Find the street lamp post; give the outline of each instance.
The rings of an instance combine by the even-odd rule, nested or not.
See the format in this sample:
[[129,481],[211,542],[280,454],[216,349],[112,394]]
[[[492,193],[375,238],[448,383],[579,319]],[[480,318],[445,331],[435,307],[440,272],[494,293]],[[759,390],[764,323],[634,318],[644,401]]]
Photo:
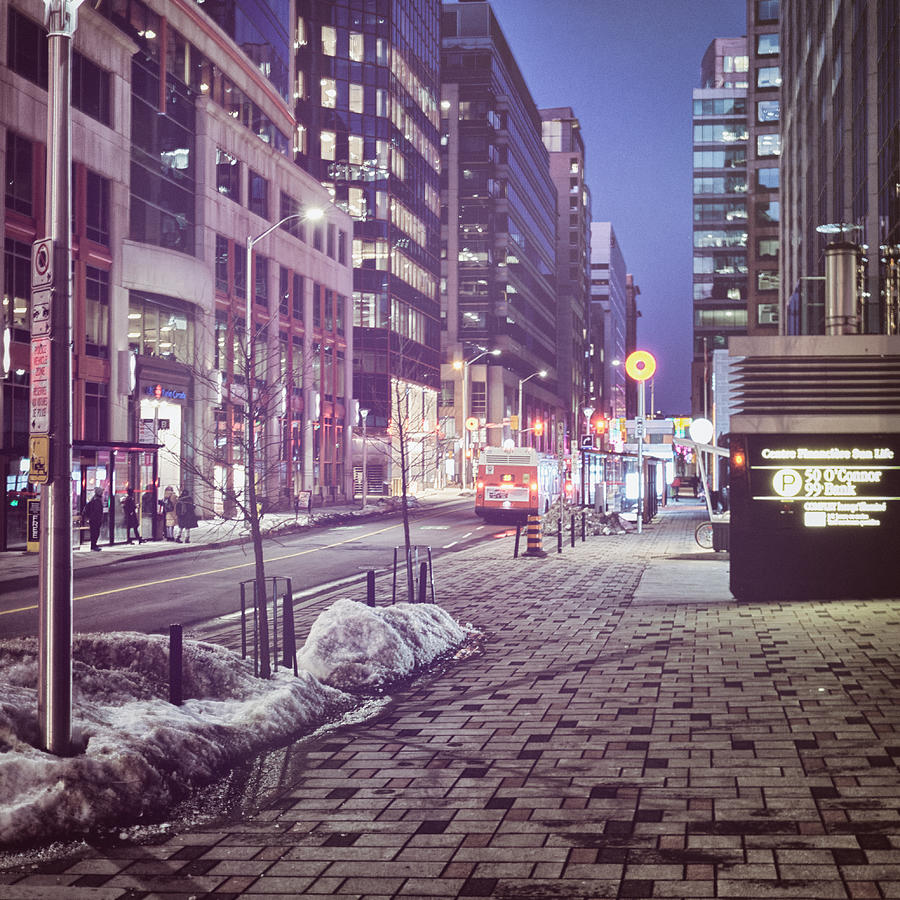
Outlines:
[[467,463],[469,448],[469,431],[465,424],[468,417],[468,372],[469,366],[486,355],[497,356],[501,353],[500,349],[484,350],[470,360],[457,360],[452,364],[455,369],[462,372],[462,414],[463,436],[462,481],[462,490],[467,490]]
[[[71,215],[70,184],[71,156],[71,115],[70,111],[71,47],[81,0],[45,0],[45,21],[48,31],[48,87],[45,221],[47,226],[46,239],[35,246],[32,259],[32,286],[37,288],[32,297],[32,363],[29,455],[35,482],[42,484],[39,527],[38,719],[41,748],[58,756],[70,752],[72,740],[72,435]],[[36,370],[35,361],[40,361],[40,377]],[[42,472],[34,471],[39,460]]]
[[523,427],[522,418],[523,412],[522,408],[523,392],[523,385],[532,378],[538,376],[544,378],[547,374],[547,370],[539,370],[526,377],[518,381],[517,418],[517,446],[522,447],[522,441]]
[[[247,399],[248,421],[248,439],[253,441],[253,390],[255,359],[252,322],[253,312],[253,286],[252,259],[254,246],[278,228],[290,221],[297,219],[317,220],[323,218],[324,212],[321,208],[311,208],[303,212],[294,213],[284,217],[256,236],[248,236],[246,242],[245,279],[246,298],[245,315],[245,330],[247,343],[246,354]],[[255,503],[255,462],[253,453],[247,453],[247,464],[248,496]]]
[[366,408],[360,408],[359,413],[362,419],[362,434],[363,454],[362,477],[362,508],[365,508],[367,501],[367,417],[370,411]]
[[245,516],[249,521],[254,548],[256,570],[255,603],[258,612],[260,676],[267,679],[270,674],[270,661],[268,631],[267,596],[261,541],[259,510],[257,504],[254,412],[253,401],[255,373],[255,359],[252,321],[254,293],[253,289],[252,264],[253,247],[283,224],[298,218],[319,219],[324,215],[324,210],[312,208],[304,212],[285,216],[255,237],[248,235],[246,243],[245,278],[246,299],[245,320],[246,349],[245,358],[246,365],[247,417],[245,437],[246,447],[246,460],[245,473],[246,491]]

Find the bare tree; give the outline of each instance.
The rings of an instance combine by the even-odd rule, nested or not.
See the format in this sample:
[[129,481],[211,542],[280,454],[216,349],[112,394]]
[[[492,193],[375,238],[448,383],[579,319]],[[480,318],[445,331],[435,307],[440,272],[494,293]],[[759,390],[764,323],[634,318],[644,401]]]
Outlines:
[[[197,392],[206,392],[206,409],[215,409],[219,398],[224,411],[196,428],[181,459],[181,470],[194,482],[203,486],[205,496],[220,500],[223,513],[248,530],[254,564],[254,594],[259,636],[260,676],[266,679],[271,674],[266,572],[263,545],[263,520],[268,508],[274,506],[269,493],[272,485],[280,486],[291,471],[290,453],[291,435],[290,396],[294,386],[308,376],[306,365],[286,366],[281,346],[269,339],[266,324],[256,328],[253,340],[248,342],[243,324],[234,323],[232,369],[224,371],[200,365],[191,368]],[[235,463],[244,465],[243,484],[235,482]]]

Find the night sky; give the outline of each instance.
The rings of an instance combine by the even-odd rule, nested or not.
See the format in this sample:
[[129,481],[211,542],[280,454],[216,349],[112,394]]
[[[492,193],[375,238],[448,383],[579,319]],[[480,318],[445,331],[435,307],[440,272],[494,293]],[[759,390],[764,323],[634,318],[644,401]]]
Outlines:
[[668,415],[689,413],[692,298],[692,163],[691,90],[699,85],[700,60],[712,39],[746,34],[745,0],[490,0],[535,101],[540,108],[571,106],[583,129],[587,157],[586,176],[592,195],[593,220],[612,222],[628,267],[642,291],[639,298],[638,347],[656,355],[655,408]]

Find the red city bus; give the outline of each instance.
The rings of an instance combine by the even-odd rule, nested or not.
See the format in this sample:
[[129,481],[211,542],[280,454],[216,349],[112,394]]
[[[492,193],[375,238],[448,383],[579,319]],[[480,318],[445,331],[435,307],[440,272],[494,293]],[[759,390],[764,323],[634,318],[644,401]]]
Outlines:
[[487,522],[526,524],[529,514],[544,514],[559,494],[559,467],[556,457],[543,455],[531,448],[517,448],[508,452],[497,448],[488,448],[479,459],[476,481],[475,512]]

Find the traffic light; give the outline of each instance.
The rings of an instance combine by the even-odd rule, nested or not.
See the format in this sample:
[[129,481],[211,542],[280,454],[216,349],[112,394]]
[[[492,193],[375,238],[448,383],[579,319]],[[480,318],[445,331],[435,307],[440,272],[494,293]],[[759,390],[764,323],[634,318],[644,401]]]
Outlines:
[[540,419],[535,419],[533,426],[534,434],[537,436],[542,436],[544,432],[544,422]]
[[593,423],[595,430],[598,435],[602,435],[606,434],[608,427],[608,420],[603,416],[599,416]]

